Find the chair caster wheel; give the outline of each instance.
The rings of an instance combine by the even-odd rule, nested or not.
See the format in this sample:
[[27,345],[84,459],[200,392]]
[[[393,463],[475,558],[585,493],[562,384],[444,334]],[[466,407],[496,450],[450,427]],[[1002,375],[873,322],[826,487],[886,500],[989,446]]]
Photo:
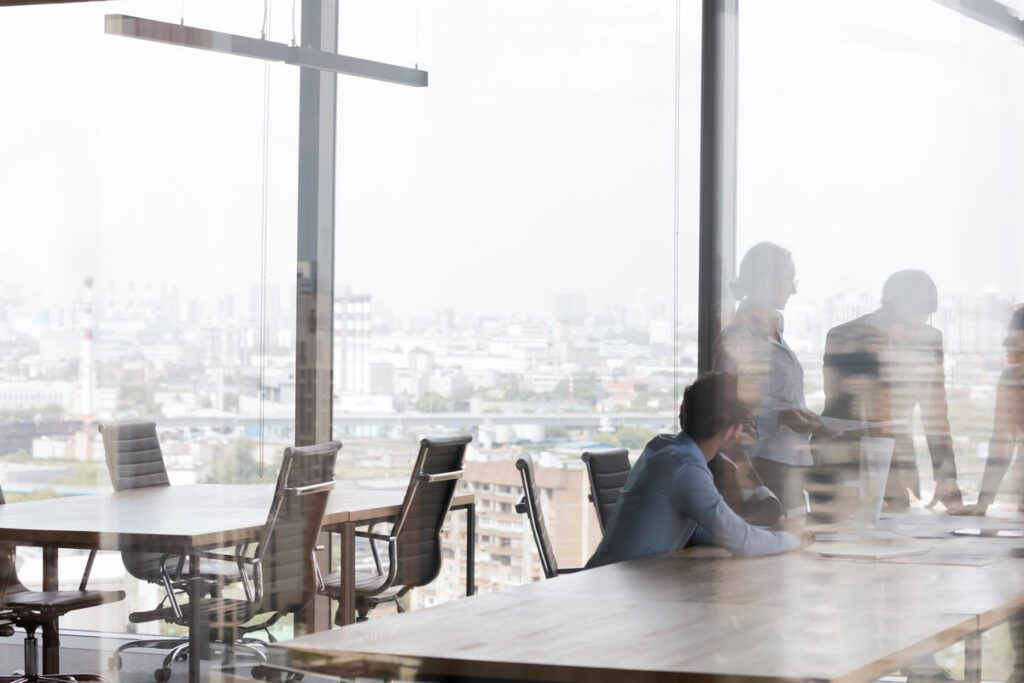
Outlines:
[[170,680],[171,676],[171,669],[168,667],[163,667],[155,670],[154,675],[155,680],[161,683],[165,683]]
[[113,671],[117,671],[121,669],[123,664],[121,656],[115,653],[108,658],[108,668]]
[[250,675],[251,677],[258,680],[269,680],[269,673],[265,667],[258,665],[251,668]]

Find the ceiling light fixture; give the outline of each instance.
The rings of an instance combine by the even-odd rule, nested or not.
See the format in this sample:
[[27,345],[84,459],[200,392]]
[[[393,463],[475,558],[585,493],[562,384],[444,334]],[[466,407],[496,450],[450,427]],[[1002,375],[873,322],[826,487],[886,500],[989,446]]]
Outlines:
[[295,46],[249,37],[125,15],[111,14],[105,16],[105,33],[110,34],[272,61],[282,62],[308,68],[416,87],[428,86],[428,72],[416,69],[363,59],[299,46]]

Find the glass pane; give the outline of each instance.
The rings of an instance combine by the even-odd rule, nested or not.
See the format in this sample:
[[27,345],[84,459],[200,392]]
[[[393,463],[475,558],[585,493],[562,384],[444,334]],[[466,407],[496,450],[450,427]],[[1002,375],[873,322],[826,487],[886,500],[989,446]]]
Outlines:
[[[340,43],[348,53],[430,69],[430,87],[418,91],[352,78],[341,83],[339,130],[335,406],[336,426],[345,444],[342,475],[384,486],[404,487],[421,436],[472,433],[464,486],[478,497],[477,586],[486,593],[543,577],[526,517],[514,510],[523,493],[515,459],[530,452],[537,462],[542,507],[560,566],[582,566],[601,536],[579,455],[587,449],[626,446],[635,457],[654,433],[676,430],[675,372],[681,385],[696,373],[696,232],[697,210],[699,6],[684,2],[681,41],[679,359],[673,359],[673,239],[676,47],[674,7],[668,3],[421,3],[414,14],[402,3],[344,2]],[[413,607],[428,606],[465,592],[465,521],[452,514],[441,579],[409,596]]]
[[[295,365],[295,194],[298,73],[292,67],[144,41],[104,34],[104,13],[118,12],[178,23],[183,18],[178,3],[128,2],[0,9],[0,61],[11,66],[0,77],[7,104],[0,112],[0,232],[7,248],[0,250],[0,481],[8,504],[51,497],[108,495],[113,487],[99,426],[126,420],[154,421],[169,485],[274,483],[284,447],[293,444]],[[63,630],[177,634],[185,631],[158,618],[129,624],[129,614],[154,610],[165,594],[158,577],[127,571],[120,552],[101,552],[91,572],[89,589],[126,591],[128,599],[70,613],[60,621]],[[246,2],[189,3],[183,19],[198,26],[258,36],[264,16],[260,5]],[[19,576],[31,589],[42,586],[42,550],[29,544],[18,548]],[[85,550],[60,551],[59,587],[77,587],[88,557]],[[289,42],[292,22],[283,14],[270,20],[270,37]],[[161,659],[135,651],[125,666],[153,672]],[[101,651],[82,669],[105,672],[107,653]],[[70,650],[99,647],[70,636]],[[207,515],[227,512],[213,497]]]

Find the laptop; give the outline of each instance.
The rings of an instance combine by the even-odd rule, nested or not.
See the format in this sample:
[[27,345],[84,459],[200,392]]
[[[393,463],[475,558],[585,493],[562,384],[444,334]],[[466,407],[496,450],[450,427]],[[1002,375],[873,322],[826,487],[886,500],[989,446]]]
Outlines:
[[825,533],[841,529],[848,532],[858,529],[867,530],[876,528],[880,519],[895,441],[891,438],[875,437],[861,437],[859,441],[859,464],[856,474],[844,480],[830,480],[825,470],[825,479],[817,484],[818,493],[826,492],[825,496],[817,496],[815,502],[805,494],[806,509],[812,519],[825,520],[827,522],[809,526],[807,531]]
[[877,529],[881,514],[895,441],[885,437],[860,437],[860,460],[857,480],[835,481],[834,502],[831,511],[835,516],[835,523],[819,527],[816,542],[809,547],[809,551],[824,557],[849,559],[880,560],[926,553],[931,547],[897,533]]

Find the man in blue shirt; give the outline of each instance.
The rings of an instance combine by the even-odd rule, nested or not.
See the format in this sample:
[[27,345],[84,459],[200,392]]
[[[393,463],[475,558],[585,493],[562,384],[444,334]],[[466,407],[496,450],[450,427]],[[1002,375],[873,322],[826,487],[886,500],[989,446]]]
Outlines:
[[708,461],[740,436],[743,424],[754,411],[738,398],[736,375],[725,372],[703,374],[685,390],[680,412],[681,432],[675,436],[661,435],[654,438],[646,447],[629,476],[606,528],[603,540],[587,564],[589,568],[640,557],[668,553],[694,543],[707,543],[723,546],[735,554],[749,556],[782,553],[801,547],[801,540],[791,533],[766,530],[748,524],[728,506],[715,486]]

